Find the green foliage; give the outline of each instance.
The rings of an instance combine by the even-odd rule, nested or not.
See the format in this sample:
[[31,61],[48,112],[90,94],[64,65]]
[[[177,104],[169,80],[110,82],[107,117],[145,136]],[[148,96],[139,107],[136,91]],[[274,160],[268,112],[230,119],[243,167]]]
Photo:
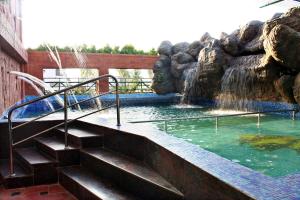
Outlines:
[[[133,45],[129,44],[126,45],[121,48],[119,46],[115,46],[113,47],[108,44],[101,48],[96,48],[96,46],[94,45],[89,46],[85,44],[78,46],[77,49],[84,53],[98,53],[117,54],[124,54],[143,55],[158,55],[157,51],[153,48],[146,52],[145,51],[136,49]],[[55,46],[59,52],[73,52],[72,47],[69,46],[61,47],[54,45],[50,45],[48,46],[52,49],[54,49]],[[29,48],[28,50],[44,51],[48,51],[46,45],[42,44],[37,47],[38,48],[33,49]]]
[[121,78],[119,88],[120,92],[123,93],[134,93],[137,89],[140,84],[141,76],[141,74],[139,70],[133,70],[131,73],[129,70],[123,69],[118,69],[119,78],[120,76]]

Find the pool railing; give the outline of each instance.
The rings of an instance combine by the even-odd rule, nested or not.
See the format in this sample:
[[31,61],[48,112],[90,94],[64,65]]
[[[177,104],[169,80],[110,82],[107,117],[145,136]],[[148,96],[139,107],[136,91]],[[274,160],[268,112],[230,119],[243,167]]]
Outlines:
[[164,124],[164,131],[167,132],[167,123],[173,121],[178,121],[195,120],[210,119],[215,118],[215,124],[217,129],[218,125],[219,118],[231,117],[242,116],[253,115],[257,115],[257,124],[259,127],[260,123],[261,114],[275,113],[286,112],[292,112],[292,116],[291,119],[294,120],[295,120],[296,113],[300,111],[297,109],[283,109],[281,110],[277,110],[263,111],[251,112],[235,114],[223,115],[213,115],[197,117],[193,117],[177,118],[162,119],[152,120],[131,121],[128,123],[144,123],[159,122],[163,122]]
[[[47,95],[42,96],[40,97],[13,107],[8,111],[8,119],[9,141],[9,176],[15,176],[14,169],[14,165],[13,150],[15,146],[25,142],[36,137],[40,135],[56,128],[64,125],[64,133],[65,131],[64,140],[65,148],[68,148],[68,124],[76,120],[90,115],[116,106],[117,112],[117,126],[120,126],[120,108],[119,93],[118,88],[119,90],[119,84],[117,78],[111,75],[107,74],[80,83]],[[62,92],[64,96],[64,100],[63,107],[61,108],[23,123],[13,127],[12,115],[15,110],[34,103],[56,95],[61,94]],[[115,81],[115,87],[113,91],[102,93],[98,95],[75,103],[68,105],[67,99],[68,93],[71,90],[93,82],[99,81],[105,78],[110,78]],[[31,136],[16,142],[13,141],[13,131],[16,129],[32,123],[40,119],[60,111],[64,111],[64,121],[47,129],[37,133]],[[115,104],[96,110],[72,119],[68,119],[68,109],[81,103],[92,100],[104,95],[109,94],[115,92]]]

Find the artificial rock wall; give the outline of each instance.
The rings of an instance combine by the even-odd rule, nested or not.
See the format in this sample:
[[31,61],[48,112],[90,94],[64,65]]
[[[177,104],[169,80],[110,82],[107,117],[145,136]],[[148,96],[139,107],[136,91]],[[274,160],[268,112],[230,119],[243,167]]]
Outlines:
[[283,101],[291,103],[300,103],[300,7],[291,8],[286,14],[276,14],[268,22],[252,21],[240,28],[230,34],[222,33],[219,39],[212,38],[208,33],[204,34],[201,39],[190,44],[186,42],[179,43],[174,45],[167,41],[163,41],[158,49],[160,56],[159,60],[155,63],[153,69],[154,73],[153,84],[153,88],[157,93],[162,94],[174,92],[178,92],[183,94],[187,102],[191,101],[195,98],[219,99],[225,104],[233,100],[241,99]]

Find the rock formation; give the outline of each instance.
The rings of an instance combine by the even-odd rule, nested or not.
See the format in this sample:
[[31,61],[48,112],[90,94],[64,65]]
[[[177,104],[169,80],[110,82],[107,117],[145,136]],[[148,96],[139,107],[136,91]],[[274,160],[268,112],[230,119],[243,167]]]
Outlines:
[[252,21],[230,34],[222,33],[220,39],[216,39],[205,33],[199,40],[191,43],[184,42],[173,45],[168,41],[162,42],[158,49],[161,58],[155,63],[153,87],[157,93],[162,94],[173,92],[177,92],[183,94],[186,101],[191,101],[196,98],[219,99],[225,106],[226,102],[256,100],[262,100],[283,101],[291,103],[300,103],[300,7],[291,8],[286,14],[279,13],[275,14],[268,22]]

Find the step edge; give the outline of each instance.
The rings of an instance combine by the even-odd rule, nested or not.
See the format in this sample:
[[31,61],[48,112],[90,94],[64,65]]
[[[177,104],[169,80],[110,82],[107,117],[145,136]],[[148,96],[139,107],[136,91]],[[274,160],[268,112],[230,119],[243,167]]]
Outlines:
[[[44,143],[46,142],[40,140],[44,138],[37,138],[34,140],[47,148],[49,148],[49,149],[54,151],[55,152],[61,151],[74,150],[79,150],[79,148],[76,148],[76,147],[72,145],[67,145],[71,147],[70,149],[55,149],[52,147]],[[62,144],[64,144],[63,141]]]
[[15,151],[14,152],[18,154],[26,163],[32,167],[38,166],[41,165],[52,164],[56,164],[58,163],[55,159],[51,158],[50,157],[45,155],[45,153],[43,153],[39,150],[35,148],[37,152],[46,158],[50,160],[49,162],[40,163],[32,164],[29,162],[28,161],[28,160],[24,158],[25,157],[21,155],[17,150],[21,148],[17,148],[13,150]]
[[[91,136],[79,137],[75,135],[71,134],[73,133],[68,132],[68,136],[69,135],[76,138],[89,138],[98,137],[102,137],[106,134],[100,133],[102,134],[96,134]],[[56,128],[58,129],[54,129],[62,133],[64,133],[64,132],[63,128]],[[81,129],[80,129],[78,130],[83,130]]]
[[[143,177],[135,173],[133,173],[130,171],[129,173],[134,176],[147,182],[154,185],[169,191],[180,196],[184,197],[184,194],[180,191],[168,181],[156,172],[155,171],[151,169],[153,171],[156,173],[163,179],[172,186],[175,190],[173,190],[164,186],[157,184],[157,183]],[[99,158],[96,156],[92,155],[89,153],[84,149],[82,149],[81,152],[87,154],[87,155],[97,159],[110,165],[124,172],[128,172],[127,173],[129,172],[125,170],[116,165]]]
[[[90,192],[94,195],[102,200],[102,199],[104,200],[102,196],[100,196],[94,192],[95,191],[89,189],[89,188],[82,184],[77,180],[74,179],[74,178],[67,174],[68,172],[68,170],[65,174],[64,170],[67,170],[69,168],[73,169],[75,167],[73,166],[69,166],[67,167],[62,167],[58,168],[59,173],[63,173],[64,176],[66,176],[71,179],[79,185],[85,189]],[[85,174],[94,175],[94,177],[98,177],[99,178],[98,176],[91,172],[87,171],[84,167],[80,166],[74,166],[79,170],[83,170]],[[59,179],[58,181],[60,181]]]

